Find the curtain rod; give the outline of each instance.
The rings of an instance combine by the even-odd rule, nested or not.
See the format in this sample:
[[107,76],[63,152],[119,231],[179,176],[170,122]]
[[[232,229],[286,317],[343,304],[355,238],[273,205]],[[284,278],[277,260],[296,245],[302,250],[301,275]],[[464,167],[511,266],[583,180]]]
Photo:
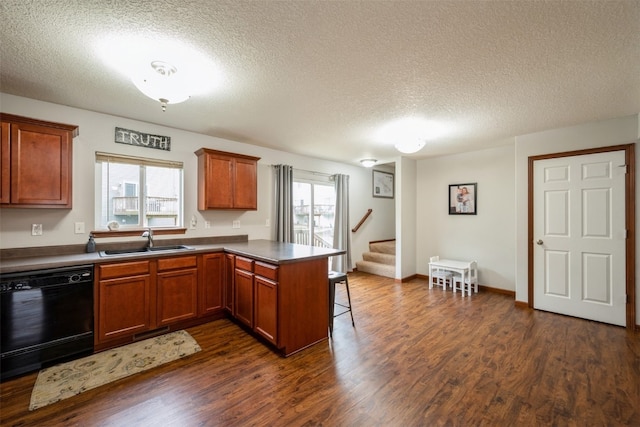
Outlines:
[[323,176],[328,177],[333,177],[335,174],[324,173],[320,172],[307,170],[303,169],[294,168],[295,171],[303,172],[308,173],[315,175]]
[[[296,168],[294,166],[293,170],[295,171],[308,173],[314,175],[329,177],[333,177],[335,174],[324,173],[320,172],[302,169]],[[276,166],[278,165],[269,165],[272,167]]]

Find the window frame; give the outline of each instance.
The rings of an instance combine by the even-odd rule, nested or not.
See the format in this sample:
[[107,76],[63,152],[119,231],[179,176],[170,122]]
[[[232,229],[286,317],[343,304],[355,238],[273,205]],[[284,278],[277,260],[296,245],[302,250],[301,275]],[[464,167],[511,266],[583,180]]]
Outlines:
[[[306,176],[302,173],[296,174],[294,169],[293,183],[309,184],[311,192],[310,196],[309,217],[309,222],[307,230],[308,234],[308,238],[311,246],[315,246],[314,243],[315,229],[319,227],[315,226],[314,213],[316,204],[315,195],[315,186],[325,186],[334,188],[334,219],[335,217],[335,185],[331,176],[319,175],[314,174],[312,177]],[[332,248],[332,242],[327,242]]]
[[[96,151],[95,173],[96,178],[95,195],[95,226],[96,230],[92,232],[94,235],[105,234],[126,235],[132,232],[136,233],[142,229],[166,230],[168,234],[183,234],[187,231],[184,225],[184,202],[185,198],[184,189],[184,162],[169,160],[164,160],[108,153]],[[108,228],[110,214],[108,212],[112,205],[109,199],[109,194],[104,195],[105,186],[103,180],[103,170],[106,164],[114,163],[134,165],[139,168],[139,180],[136,184],[136,190],[139,208],[137,224],[120,226],[117,230],[104,231]],[[179,177],[176,213],[176,226],[149,226],[146,205],[148,194],[148,167],[166,168],[179,170]],[[134,183],[123,178],[122,182]],[[105,208],[107,213],[105,218],[103,214]],[[106,218],[106,224],[102,223]]]

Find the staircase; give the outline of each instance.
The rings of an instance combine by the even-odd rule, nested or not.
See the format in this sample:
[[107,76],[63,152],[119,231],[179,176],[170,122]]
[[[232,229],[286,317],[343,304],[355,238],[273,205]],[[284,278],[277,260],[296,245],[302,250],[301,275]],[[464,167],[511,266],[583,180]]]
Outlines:
[[375,242],[369,244],[369,252],[363,253],[363,261],[356,261],[356,270],[362,272],[366,272],[372,274],[391,278],[395,278],[396,246],[395,240],[391,241]]

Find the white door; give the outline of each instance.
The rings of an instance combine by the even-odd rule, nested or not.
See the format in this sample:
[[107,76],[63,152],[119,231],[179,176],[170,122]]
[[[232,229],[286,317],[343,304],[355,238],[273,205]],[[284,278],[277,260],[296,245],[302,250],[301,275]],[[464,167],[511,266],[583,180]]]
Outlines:
[[616,151],[534,161],[534,308],[607,323],[624,326],[626,322],[625,249],[625,151]]

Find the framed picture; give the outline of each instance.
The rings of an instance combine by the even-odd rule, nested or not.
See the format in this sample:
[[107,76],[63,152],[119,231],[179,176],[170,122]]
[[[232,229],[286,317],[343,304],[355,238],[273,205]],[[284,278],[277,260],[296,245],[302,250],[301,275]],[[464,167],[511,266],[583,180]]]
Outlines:
[[457,184],[449,185],[449,215],[477,215],[477,183],[467,183],[465,184]]
[[392,173],[385,172],[373,170],[373,197],[390,198],[394,198],[394,174]]

